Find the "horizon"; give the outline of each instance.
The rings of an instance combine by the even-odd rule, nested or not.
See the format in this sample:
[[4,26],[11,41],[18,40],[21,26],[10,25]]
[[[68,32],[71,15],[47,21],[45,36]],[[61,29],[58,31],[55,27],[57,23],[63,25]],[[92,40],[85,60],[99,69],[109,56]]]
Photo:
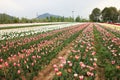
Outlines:
[[89,16],[89,15],[94,8],[96,8],[96,7],[101,9],[102,10],[103,8],[112,6],[117,8],[118,10],[120,7],[120,1],[118,0],[89,0],[79,1],[81,0],[72,1],[66,0],[68,1],[60,0],[44,0],[46,1],[38,0],[28,0],[24,1],[24,0],[19,1],[15,0],[0,0],[0,11],[1,9],[0,13],[5,13],[9,15],[19,17],[19,18],[23,17],[27,18],[31,19],[29,18],[34,18],[38,15],[45,14],[43,13],[48,13],[56,15],[63,16],[67,17],[72,16],[72,11],[74,11],[74,17],[79,16],[83,18],[87,18],[88,20]]

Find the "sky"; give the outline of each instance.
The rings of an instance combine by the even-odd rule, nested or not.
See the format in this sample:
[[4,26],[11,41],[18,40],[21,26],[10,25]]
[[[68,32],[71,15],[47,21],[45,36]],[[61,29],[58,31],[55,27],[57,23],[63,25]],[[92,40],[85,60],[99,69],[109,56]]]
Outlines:
[[101,9],[101,11],[104,7],[108,7],[113,6],[117,8],[118,9],[120,9],[120,0],[0,0],[0,13],[6,13],[13,16],[20,17],[33,18],[40,14],[46,13],[50,13],[53,14],[67,17],[72,16],[72,11],[74,11],[74,15],[75,17],[79,15],[80,16],[83,18],[89,18],[89,15],[94,8],[96,8],[96,7]]

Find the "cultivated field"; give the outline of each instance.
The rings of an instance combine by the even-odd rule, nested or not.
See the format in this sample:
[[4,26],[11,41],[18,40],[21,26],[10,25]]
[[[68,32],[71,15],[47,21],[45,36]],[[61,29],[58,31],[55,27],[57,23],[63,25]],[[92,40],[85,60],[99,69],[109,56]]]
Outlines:
[[25,24],[17,25],[19,24],[9,25],[0,25],[0,80],[120,80],[120,26],[102,23],[40,23],[42,24],[35,23],[37,24]]

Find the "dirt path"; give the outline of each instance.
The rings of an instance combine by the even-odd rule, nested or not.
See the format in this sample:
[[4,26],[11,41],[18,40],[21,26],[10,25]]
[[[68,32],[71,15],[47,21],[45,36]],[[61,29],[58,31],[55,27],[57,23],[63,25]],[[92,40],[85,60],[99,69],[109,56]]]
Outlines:
[[64,57],[66,60],[69,54],[70,50],[72,50],[72,46],[73,42],[72,42],[66,46],[62,51],[60,51],[56,57],[56,58],[53,59],[48,66],[43,69],[45,70],[40,71],[37,77],[36,77],[32,80],[52,80],[53,76],[54,78],[55,73],[53,68],[53,64],[60,64],[60,59],[59,61],[58,57]]

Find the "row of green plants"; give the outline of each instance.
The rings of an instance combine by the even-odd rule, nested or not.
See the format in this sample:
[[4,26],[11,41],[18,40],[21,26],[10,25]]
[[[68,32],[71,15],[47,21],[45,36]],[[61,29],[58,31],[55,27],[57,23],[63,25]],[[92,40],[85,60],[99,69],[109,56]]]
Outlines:
[[120,38],[120,31],[116,29],[112,29],[108,26],[106,26],[98,25],[100,26],[109,32],[115,35],[115,36]]
[[[45,40],[49,40],[54,38],[64,33],[66,33],[66,29],[68,31],[73,30],[73,27],[69,28],[65,28],[60,30],[57,30],[43,34],[42,34],[32,37],[28,38],[30,37],[27,37],[24,39],[14,41],[4,44],[6,45],[1,45],[1,50],[0,48],[1,52],[0,53],[1,59],[5,59],[4,60],[8,59],[8,57],[11,57],[15,55],[18,55],[18,53],[22,53],[24,49],[30,49],[33,45],[35,47],[39,44]],[[74,27],[77,28],[79,27]]]
[[[43,44],[38,45],[38,48],[36,48],[34,46],[32,46],[33,48],[32,48],[29,50],[26,51],[28,52],[25,56],[14,62],[8,62],[10,63],[6,62],[4,64],[6,65],[1,67],[0,72],[0,77],[2,80],[6,79],[7,80],[22,80],[24,78],[28,80],[32,80],[34,76],[37,76],[38,72],[43,69],[46,65],[48,65],[53,58],[55,58],[55,57],[58,53],[60,51],[68,44],[76,38],[86,26],[87,25],[81,25],[83,26],[78,26],[78,27],[71,30],[66,31],[66,32],[61,34],[58,36],[59,35],[54,36],[54,38],[48,40],[44,40]],[[44,44],[47,46],[42,46]],[[34,47],[36,49],[34,50],[33,51]]]
[[97,65],[96,62],[97,62],[96,53],[94,49],[94,38],[92,24],[90,27],[89,25],[75,41],[72,46],[73,48],[70,52],[68,57],[66,61],[63,57],[61,59],[60,57],[61,63],[61,64],[56,65],[55,63],[53,66],[55,72],[55,75],[53,79],[54,80],[93,80],[95,79],[96,71],[95,69]]
[[61,57],[60,59],[61,63],[59,64],[54,64],[53,67],[55,72],[55,76],[54,76],[53,80],[119,80],[120,78],[120,58],[119,60],[120,54],[120,40],[116,34],[113,34],[110,30],[110,32],[103,27],[99,26],[101,25],[93,24],[95,25],[88,26],[85,31],[84,30],[82,36],[80,35],[78,39],[74,42],[72,48],[73,48],[70,52],[68,57],[67,60],[65,58]]
[[100,68],[104,68],[103,69],[105,80],[119,80],[120,78],[120,61],[119,56],[120,58],[120,52],[119,54],[120,50],[119,47],[120,45],[116,45],[116,43],[114,43],[114,39],[118,38],[103,28],[98,25],[94,25],[97,26],[93,29],[95,29],[94,31],[95,37],[98,43],[96,44],[98,60],[99,62],[98,61],[98,65]]

